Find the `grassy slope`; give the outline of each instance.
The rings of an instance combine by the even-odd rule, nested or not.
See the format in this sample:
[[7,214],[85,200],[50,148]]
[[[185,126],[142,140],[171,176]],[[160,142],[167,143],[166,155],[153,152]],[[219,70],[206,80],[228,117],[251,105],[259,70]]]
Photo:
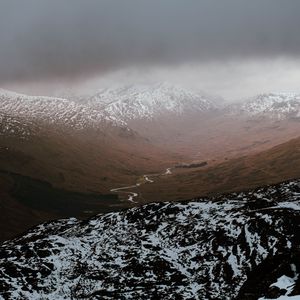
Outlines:
[[[70,134],[63,131],[43,128],[33,125],[29,128],[35,132],[26,140],[16,134],[0,136],[0,206],[1,210],[0,225],[0,241],[11,237],[40,222],[55,218],[67,216],[84,217],[83,210],[93,214],[130,206],[130,203],[116,200],[118,194],[108,192],[111,187],[131,182],[150,169],[155,172],[161,168],[163,159],[168,166],[169,154],[153,146],[138,136],[133,135],[115,130],[117,132],[82,132]],[[10,175],[9,172],[21,175],[20,178]],[[45,182],[42,186],[39,181]]]
[[267,150],[260,153],[226,161],[226,162],[208,168],[195,170],[187,170],[171,176],[160,177],[160,179],[156,179],[155,183],[141,186],[140,191],[142,194],[142,200],[146,202],[151,201],[169,200],[186,199],[204,195],[212,195],[227,192],[244,190],[263,185],[275,183],[286,180],[300,177],[300,137]]

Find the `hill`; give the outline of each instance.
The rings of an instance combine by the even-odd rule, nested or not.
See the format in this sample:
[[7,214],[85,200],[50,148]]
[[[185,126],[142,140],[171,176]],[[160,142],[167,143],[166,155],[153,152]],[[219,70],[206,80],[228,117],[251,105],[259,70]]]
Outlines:
[[45,223],[33,228],[18,238],[4,243],[0,246],[0,295],[4,299],[16,298],[29,299],[37,298],[58,299],[84,298],[101,299],[225,299],[276,299],[283,295],[288,296],[299,295],[299,275],[300,265],[299,256],[300,184],[299,179],[280,184],[256,189],[246,192],[228,194],[212,198],[203,198],[177,203],[156,203],[115,213],[101,214],[84,221],[73,219],[64,219]]

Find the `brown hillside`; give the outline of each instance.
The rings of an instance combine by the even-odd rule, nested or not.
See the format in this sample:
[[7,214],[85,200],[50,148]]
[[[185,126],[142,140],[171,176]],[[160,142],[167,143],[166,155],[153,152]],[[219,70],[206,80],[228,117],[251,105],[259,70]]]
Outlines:
[[225,192],[246,190],[255,187],[279,182],[294,178],[300,178],[300,137],[267,150],[260,153],[226,161],[226,162],[208,168],[179,171],[174,169],[174,175],[158,177],[154,183],[144,185],[140,187],[141,201],[154,201],[169,200],[186,199],[204,195],[211,195]]

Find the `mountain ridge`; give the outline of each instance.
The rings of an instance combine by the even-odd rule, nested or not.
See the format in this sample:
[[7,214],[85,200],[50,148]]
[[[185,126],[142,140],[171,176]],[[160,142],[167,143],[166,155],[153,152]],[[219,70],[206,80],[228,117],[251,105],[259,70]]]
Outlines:
[[227,107],[227,111],[231,111],[232,114],[236,114],[240,113],[249,117],[259,117],[269,118],[278,121],[290,118],[300,118],[300,94],[294,93],[281,93],[270,93],[260,94],[244,101],[236,104],[231,105]]
[[204,113],[216,109],[216,104],[212,102],[209,98],[200,94],[178,86],[177,86],[164,82],[151,85],[130,85],[109,89],[104,89],[88,99],[87,102],[98,107],[108,114],[113,116],[115,118],[123,120],[124,122],[132,120],[139,120],[143,119],[148,120],[152,120],[162,115],[170,114],[174,116],[181,116],[187,113]]

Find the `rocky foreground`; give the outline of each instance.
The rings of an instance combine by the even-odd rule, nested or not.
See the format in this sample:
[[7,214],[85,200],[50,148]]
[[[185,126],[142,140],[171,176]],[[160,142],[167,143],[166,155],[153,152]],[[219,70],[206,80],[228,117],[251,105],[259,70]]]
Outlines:
[[177,203],[157,203],[119,212],[99,215],[87,220],[65,219],[42,224],[32,229],[19,238],[3,243],[0,247],[0,299],[298,299],[292,295],[300,295],[300,179],[276,185],[262,188],[247,192],[234,193],[213,198],[204,198]]

